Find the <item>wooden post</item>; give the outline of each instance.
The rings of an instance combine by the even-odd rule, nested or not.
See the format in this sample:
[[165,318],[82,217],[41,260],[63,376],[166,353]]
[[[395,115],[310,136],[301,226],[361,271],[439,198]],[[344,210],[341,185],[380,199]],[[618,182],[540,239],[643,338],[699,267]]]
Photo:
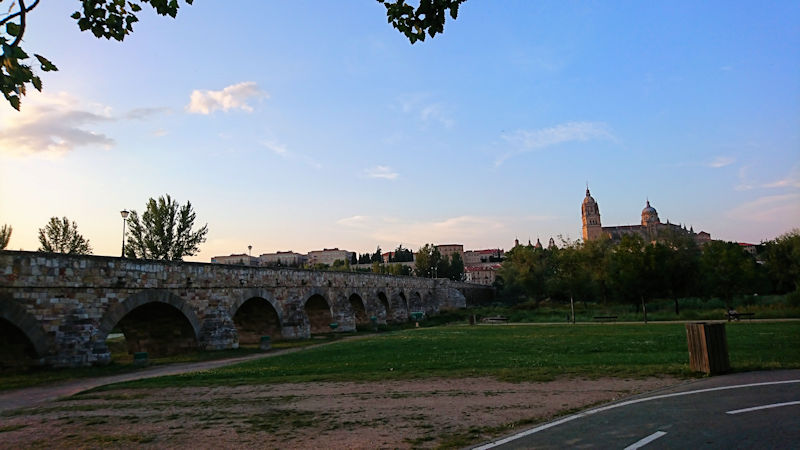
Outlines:
[[704,323],[688,323],[685,325],[686,329],[690,363],[690,370],[698,372],[703,372],[710,375],[728,372],[730,367],[725,327],[725,323]]
[[575,318],[574,305],[573,298],[571,295],[570,299],[571,313],[572,323],[575,324]]

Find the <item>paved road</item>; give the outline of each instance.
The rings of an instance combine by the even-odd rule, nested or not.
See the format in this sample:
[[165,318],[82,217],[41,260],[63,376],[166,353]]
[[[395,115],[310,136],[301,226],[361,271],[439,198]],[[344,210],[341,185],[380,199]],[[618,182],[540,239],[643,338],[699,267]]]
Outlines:
[[482,445],[477,449],[568,448],[617,448],[621,449],[652,448],[796,448],[800,445],[800,370],[784,370],[735,374],[704,379],[585,411],[531,429],[513,436]]

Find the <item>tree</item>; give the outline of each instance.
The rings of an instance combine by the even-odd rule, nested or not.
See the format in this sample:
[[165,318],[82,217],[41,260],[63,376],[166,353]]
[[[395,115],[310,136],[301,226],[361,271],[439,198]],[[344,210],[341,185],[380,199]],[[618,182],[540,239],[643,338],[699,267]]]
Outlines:
[[415,263],[415,274],[419,277],[431,277],[438,276],[437,271],[440,265],[441,255],[438,249],[432,244],[426,244],[418,250]]
[[376,262],[381,263],[383,262],[382,251],[379,245],[374,253],[372,254],[370,258],[370,262]]
[[4,224],[0,229],[0,250],[5,249],[8,245],[13,229],[9,226]]
[[754,280],[756,276],[756,261],[742,249],[740,245],[734,242],[712,241],[704,246],[700,261],[701,276],[707,295],[719,297],[725,301],[727,306],[731,307],[734,296],[749,293],[752,289]]
[[460,253],[453,253],[450,258],[449,266],[449,270],[446,277],[452,280],[458,281],[462,280],[464,275],[465,269],[463,260]]
[[433,38],[438,32],[442,34],[448,9],[452,18],[456,21],[460,5],[467,0],[420,0],[419,5],[416,9],[404,0],[389,1],[385,0],[376,0],[386,7],[388,21],[395,28],[406,36],[413,45],[417,40],[424,41],[427,33]]
[[[0,90],[13,108],[19,110],[22,96],[26,95],[27,87],[32,85],[37,91],[42,91],[42,80],[33,70],[29,62],[31,56],[19,46],[23,41],[29,14],[39,5],[40,0],[0,0],[0,7],[11,4],[5,16],[0,15]],[[90,31],[95,37],[122,41],[133,32],[133,24],[139,21],[137,14],[142,10],[142,5],[150,5],[158,15],[176,17],[179,7],[179,0],[81,0],[82,7],[72,15],[81,31]],[[388,22],[407,37],[412,44],[419,40],[424,42],[426,33],[432,37],[443,31],[447,13],[455,20],[460,6],[465,0],[421,0],[416,8],[401,0],[376,0],[385,6]],[[57,67],[44,56],[33,54],[43,72],[58,71]],[[183,0],[190,6],[194,0]]]
[[763,252],[764,264],[768,274],[773,283],[774,289],[780,293],[785,293],[793,290],[800,291],[800,229],[793,229],[792,231],[780,236],[774,240],[765,243]]
[[133,209],[127,219],[129,227],[129,239],[125,247],[126,256],[132,258],[167,260],[181,260],[185,256],[191,256],[199,252],[199,245],[206,241],[207,225],[203,225],[198,231],[192,231],[196,215],[190,202],[182,206],[178,205],[177,201],[167,195],[156,200],[150,197],[140,221],[138,213]]
[[389,262],[412,262],[414,259],[412,251],[408,249],[403,248],[402,244],[400,244],[390,256]]
[[371,255],[368,253],[362,253],[364,254],[359,254],[358,259],[358,264],[367,264],[371,263]]
[[74,221],[70,222],[68,218],[64,217],[60,219],[56,217],[52,217],[44,228],[40,228],[38,237],[40,244],[38,251],[43,252],[74,254],[91,254],[92,250],[88,240],[83,237],[77,230],[77,225]]

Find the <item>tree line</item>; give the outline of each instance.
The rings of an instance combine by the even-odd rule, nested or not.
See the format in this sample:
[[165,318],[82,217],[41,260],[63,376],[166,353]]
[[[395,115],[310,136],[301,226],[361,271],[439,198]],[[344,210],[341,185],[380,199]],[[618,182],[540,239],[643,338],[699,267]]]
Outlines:
[[499,270],[496,285],[503,300],[508,303],[533,302],[536,306],[544,299],[628,303],[639,306],[654,298],[668,298],[674,300],[676,314],[680,312],[678,298],[693,297],[718,297],[730,305],[736,296],[793,292],[800,296],[800,229],[796,229],[775,239],[757,246],[757,255],[750,254],[738,243],[719,241],[698,245],[689,234],[675,233],[660,236],[658,242],[648,242],[638,235],[625,235],[618,244],[608,240],[594,240],[586,242],[564,242],[560,248],[536,248],[532,246],[516,246],[506,254],[506,260]]

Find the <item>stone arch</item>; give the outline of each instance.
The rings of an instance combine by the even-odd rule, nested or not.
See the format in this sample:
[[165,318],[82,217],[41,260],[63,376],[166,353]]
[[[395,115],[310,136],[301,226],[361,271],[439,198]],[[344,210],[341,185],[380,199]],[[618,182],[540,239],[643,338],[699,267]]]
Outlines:
[[409,306],[407,298],[404,292],[402,290],[398,292],[398,296],[400,303],[399,302],[400,309],[404,310],[407,314],[409,311]]
[[409,312],[416,311],[414,312],[424,311],[424,304],[422,299],[422,295],[417,291],[413,291],[410,295],[408,301],[409,308]]
[[322,294],[314,293],[306,299],[303,305],[304,310],[308,319],[310,333],[325,333],[331,330],[330,325],[333,321],[333,316],[330,303]]
[[11,299],[2,298],[0,302],[0,369],[7,364],[19,365],[21,357],[29,362],[33,362],[50,353],[51,341],[36,318],[21,305]]
[[261,336],[270,336],[273,340],[282,338],[282,325],[281,314],[278,306],[274,300],[272,300],[265,295],[255,295],[245,299],[243,298],[237,302],[231,310],[231,317],[238,333],[239,340],[239,344],[259,344]]
[[369,318],[367,314],[365,301],[361,295],[357,293],[352,293],[348,298],[348,302],[351,310],[353,314],[353,318],[356,326],[360,325],[364,325],[369,323]]
[[115,326],[121,326],[126,337],[129,352],[147,351],[154,356],[172,354],[199,347],[201,325],[194,311],[189,304],[179,297],[164,290],[146,290],[137,293],[109,308],[102,318],[98,327],[97,342],[104,344],[108,335]]
[[388,296],[382,291],[378,291],[377,296],[378,304],[383,306],[384,312],[388,318],[391,314],[392,310],[390,302]]

